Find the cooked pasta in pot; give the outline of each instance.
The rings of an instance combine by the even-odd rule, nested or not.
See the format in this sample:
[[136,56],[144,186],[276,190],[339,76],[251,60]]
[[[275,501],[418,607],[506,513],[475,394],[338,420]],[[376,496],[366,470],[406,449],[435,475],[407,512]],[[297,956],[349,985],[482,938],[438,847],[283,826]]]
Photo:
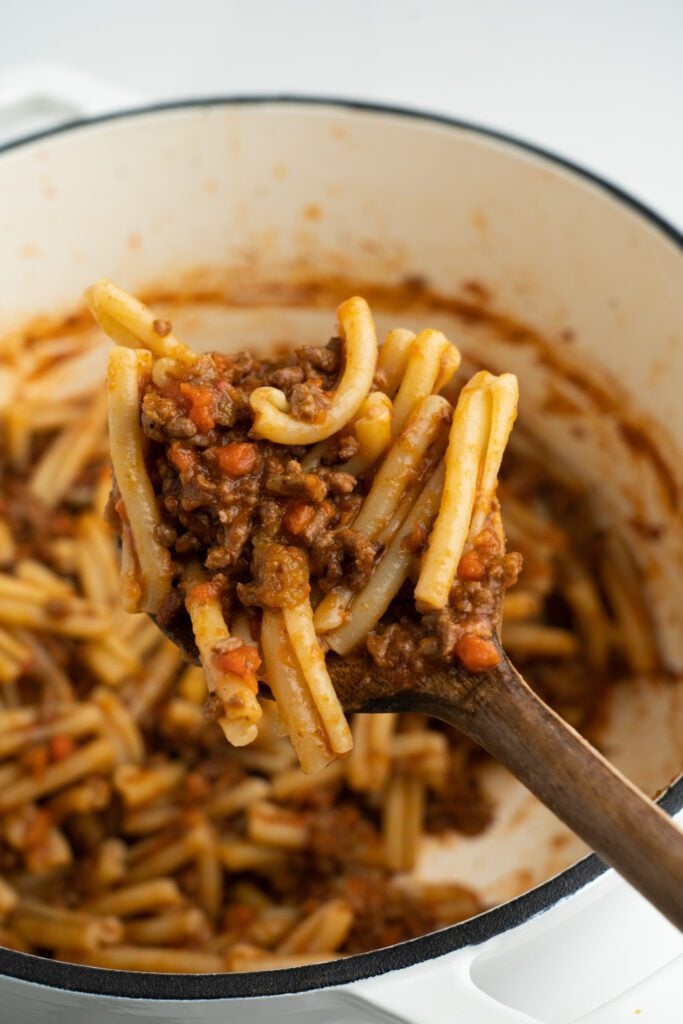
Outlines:
[[[227,743],[218,719],[204,715],[208,687],[202,669],[185,663],[142,612],[126,613],[121,606],[119,561],[114,533],[103,518],[110,487],[106,402],[98,379],[84,386],[99,339],[75,334],[18,337],[2,354],[0,557],[0,942],[13,948],[110,968],[180,972],[266,969],[316,962],[406,939],[471,915],[483,908],[479,896],[457,881],[447,885],[419,882],[412,874],[421,836],[451,829],[472,835],[486,828],[492,812],[478,781],[479,751],[451,730],[415,715],[355,716],[350,723],[353,746],[347,757],[325,764],[312,741],[307,748],[317,773],[303,774],[271,702],[264,702],[254,742],[236,748]],[[525,556],[520,581],[505,597],[504,643],[527,677],[574,725],[585,727],[620,656],[639,672],[656,668],[657,652],[635,567],[616,537],[606,541],[592,518],[585,497],[522,449],[506,457],[499,491],[510,547]],[[355,412],[355,433],[307,442],[300,473],[321,479],[335,471],[362,477],[394,454],[397,475],[402,467],[399,442],[411,419],[394,435],[391,421],[415,336],[394,330],[380,349],[374,373],[383,390],[369,392]],[[229,619],[231,639],[253,647],[252,620],[261,616],[261,655],[265,664],[311,624],[296,617],[288,626],[281,611],[247,604]],[[312,609],[315,634],[325,639],[349,622],[357,591],[346,572]],[[425,450],[431,479],[447,444],[437,375],[421,396],[427,426],[436,432]],[[366,513],[371,542],[391,547],[386,508],[373,502]],[[292,656],[279,660],[281,685],[301,694],[301,675]],[[314,520],[287,494],[280,496],[292,526],[306,531]],[[123,574],[130,574],[130,603],[144,600],[136,559],[126,562],[124,542]],[[427,482],[418,476],[399,515]],[[164,342],[173,337],[162,320],[152,332]],[[286,374],[270,385],[287,394]],[[211,626],[212,600],[202,607]],[[159,349],[152,358],[178,358]],[[69,379],[81,387],[67,393]],[[289,699],[282,700],[284,726]]]

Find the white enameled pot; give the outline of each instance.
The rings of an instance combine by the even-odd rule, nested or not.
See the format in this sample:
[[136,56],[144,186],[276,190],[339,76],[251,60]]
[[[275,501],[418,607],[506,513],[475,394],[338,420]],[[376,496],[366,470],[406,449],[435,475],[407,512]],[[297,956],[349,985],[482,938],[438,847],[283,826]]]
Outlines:
[[[562,161],[486,131],[428,116],[343,103],[260,99],[195,102],[92,120],[7,147],[0,154],[0,338],[40,315],[59,317],[76,308],[85,285],[104,275],[138,292],[184,290],[205,295],[176,316],[176,327],[196,344],[227,347],[326,336],[333,322],[333,305],[262,288],[262,281],[289,283],[316,277],[348,277],[393,286],[419,276],[436,292],[472,302],[472,297],[541,333],[548,349],[522,335],[499,339],[441,306],[430,318],[476,359],[519,372],[522,388],[522,420],[588,482],[637,555],[648,589],[664,655],[673,678],[648,682],[633,679],[617,690],[606,716],[604,746],[625,771],[652,793],[664,788],[683,766],[683,639],[683,527],[680,514],[681,480],[677,446],[683,446],[683,254],[680,236],[637,203]],[[514,782],[492,766],[490,784],[498,804],[496,823],[486,836],[426,846],[417,869],[426,876],[462,878],[502,905],[485,915],[414,942],[317,967],[250,975],[164,976],[88,969],[0,950],[0,1022],[206,1021],[445,1022],[533,1021],[554,1024],[621,1020],[646,1007],[649,1021],[665,1022],[683,973],[682,942],[671,926],[593,857],[568,868],[584,849]],[[247,309],[206,302],[208,290],[237,290]],[[414,311],[383,312],[378,325],[415,322]],[[683,803],[680,783],[665,798],[672,813]]]

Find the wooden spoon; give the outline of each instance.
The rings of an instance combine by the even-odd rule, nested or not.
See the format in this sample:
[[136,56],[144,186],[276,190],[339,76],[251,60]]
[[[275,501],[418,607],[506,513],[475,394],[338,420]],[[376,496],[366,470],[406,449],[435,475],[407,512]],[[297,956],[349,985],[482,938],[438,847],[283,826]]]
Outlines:
[[[451,723],[502,763],[538,798],[677,927],[683,931],[683,833],[673,821],[532,691],[495,640],[501,658],[498,666],[485,672],[472,673],[459,664],[445,664],[423,677],[415,675],[409,685],[398,687],[361,652],[343,658],[331,653],[327,657],[328,671],[345,712],[421,712]],[[182,618],[164,633],[192,660],[199,661],[189,622]]]
[[498,644],[501,662],[485,673],[472,673],[454,664],[429,673],[428,678],[416,678],[404,689],[391,688],[366,656],[328,657],[328,669],[344,710],[370,712],[419,711],[454,725],[508,768],[524,785],[677,927],[683,931],[683,833],[658,805],[646,797],[579,734],[540,699],[522,678]]

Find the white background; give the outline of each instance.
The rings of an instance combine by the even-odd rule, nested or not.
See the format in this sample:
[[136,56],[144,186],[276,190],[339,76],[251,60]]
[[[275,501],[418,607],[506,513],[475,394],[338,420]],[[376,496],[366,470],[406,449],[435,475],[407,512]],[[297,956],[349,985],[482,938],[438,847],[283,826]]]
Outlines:
[[123,85],[142,101],[236,93],[296,93],[369,99],[433,110],[501,129],[570,157],[627,189],[683,228],[683,0],[371,0],[66,0],[0,0],[0,87],[12,70],[28,62],[66,65]]

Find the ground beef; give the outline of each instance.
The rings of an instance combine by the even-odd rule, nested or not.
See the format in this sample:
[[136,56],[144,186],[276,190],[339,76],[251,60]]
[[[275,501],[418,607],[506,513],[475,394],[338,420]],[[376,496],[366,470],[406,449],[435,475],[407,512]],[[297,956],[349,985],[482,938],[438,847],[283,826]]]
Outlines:
[[295,460],[291,460],[286,463],[284,472],[267,472],[265,479],[265,490],[270,494],[280,497],[305,498],[317,503],[322,501],[326,496],[328,488],[323,479],[316,473],[303,473],[300,463]]
[[[346,802],[341,802],[322,811],[311,820],[309,828],[309,842],[306,856],[308,860],[307,869],[312,877],[319,879],[334,878],[350,864],[355,861],[363,850],[370,851],[380,843],[379,833],[356,805]],[[316,896],[314,890],[311,895]]]
[[356,455],[359,449],[359,442],[353,433],[341,434],[338,441],[335,461],[342,463],[349,461],[352,457]]
[[266,537],[272,539],[276,537],[280,530],[283,516],[283,509],[281,504],[274,500],[269,500],[265,499],[260,502],[258,509],[260,532]]
[[342,583],[354,590],[361,589],[369,579],[382,546],[378,543],[368,540],[363,534],[348,527],[341,527],[335,530],[323,530],[316,536],[311,547],[311,568],[323,590],[329,590]]
[[[307,505],[306,523],[296,531],[297,540],[308,548],[312,548],[321,533],[337,516],[337,510],[332,502],[326,500],[317,509],[310,505]],[[291,516],[286,514],[285,522],[288,526]]]
[[335,888],[338,894],[349,901],[354,911],[354,922],[345,946],[349,954],[360,952],[368,948],[380,948],[416,937],[434,929],[435,922],[428,909],[406,890],[378,870],[357,870],[342,877]]
[[449,753],[449,766],[443,784],[432,793],[428,802],[426,819],[429,830],[438,834],[454,829],[464,835],[475,835],[484,831],[492,821],[493,807],[481,784],[481,773],[478,769],[481,759],[481,752],[466,740],[461,742],[452,743]]
[[[312,584],[323,594],[341,586],[358,592],[367,584],[383,551],[381,542],[370,540],[353,525],[371,481],[343,470],[343,465],[359,448],[349,427],[324,445],[315,464],[308,465],[309,450],[255,439],[249,397],[254,388],[267,384],[282,389],[296,418],[313,422],[327,410],[342,367],[341,344],[334,338],[325,348],[302,348],[278,362],[264,362],[245,352],[232,356],[203,356],[187,370],[175,367],[172,377],[149,381],[144,393],[142,423],[148,446],[147,460],[153,484],[160,496],[162,521],[156,529],[157,539],[168,549],[180,576],[188,560],[200,561],[213,583],[221,575],[220,594],[228,605],[237,597],[246,607],[278,608],[304,600]],[[409,600],[401,618],[393,605],[366,643],[374,663],[398,682],[456,656],[475,671],[495,665],[498,655],[491,639],[504,588],[512,582],[520,568],[516,556],[505,555],[495,532],[485,528],[462,558],[446,610],[419,616]],[[407,538],[408,549],[418,558],[427,540],[428,524]]]
[[177,398],[162,395],[155,391],[148,391],[144,396],[142,404],[142,425],[148,437],[162,443],[168,439],[186,439],[193,436],[198,432],[195,424],[187,417],[185,403],[181,404]]
[[294,386],[303,382],[305,377],[304,370],[299,366],[291,366],[278,369],[269,374],[268,379],[268,384],[279,389],[287,391],[291,390]]
[[239,584],[237,588],[238,595],[243,604],[271,608],[281,608],[299,604],[307,598],[310,590],[305,555],[299,548],[273,543],[263,543],[255,550],[253,562],[253,578],[249,584]]
[[318,478],[324,482],[331,494],[340,495],[344,495],[352,493],[358,483],[357,479],[351,474],[347,472],[331,470],[333,469],[322,468],[318,472]]
[[222,543],[213,545],[208,550],[204,561],[204,565],[208,570],[226,569],[238,563],[251,532],[251,520],[249,512],[243,512],[238,519],[224,529]]
[[180,589],[172,588],[167,594],[160,606],[155,617],[158,624],[162,629],[167,627],[173,622],[184,607],[184,599]]
[[339,369],[340,361],[340,339],[334,338],[324,347],[299,347],[294,352],[309,374],[313,371],[320,371],[328,375],[336,375]]
[[178,534],[176,529],[167,523],[162,523],[155,527],[154,532],[155,537],[164,547],[171,547],[178,540]]
[[409,663],[415,648],[417,633],[410,623],[394,623],[370,633],[367,642],[367,648],[376,666],[385,671],[396,671],[404,664],[409,672]]
[[218,695],[211,693],[206,698],[202,707],[202,712],[205,718],[211,720],[215,720],[221,717],[225,712],[223,704]]
[[325,412],[329,409],[331,402],[329,397],[322,389],[318,383],[311,381],[295,385],[292,389],[289,397],[291,412],[296,419],[311,422],[321,419]]

